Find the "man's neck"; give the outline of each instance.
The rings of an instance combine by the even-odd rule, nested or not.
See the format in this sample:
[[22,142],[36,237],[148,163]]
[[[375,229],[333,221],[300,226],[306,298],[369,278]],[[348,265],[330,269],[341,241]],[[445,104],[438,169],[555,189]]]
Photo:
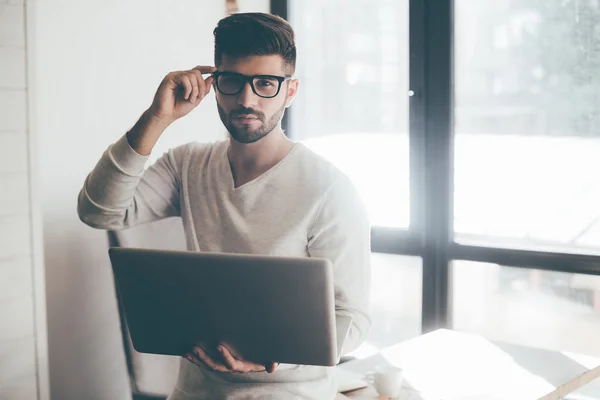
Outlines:
[[280,127],[276,129],[257,142],[248,144],[240,143],[231,138],[228,151],[228,156],[236,187],[240,186],[258,177],[278,163],[290,152],[294,145],[294,143],[286,137]]

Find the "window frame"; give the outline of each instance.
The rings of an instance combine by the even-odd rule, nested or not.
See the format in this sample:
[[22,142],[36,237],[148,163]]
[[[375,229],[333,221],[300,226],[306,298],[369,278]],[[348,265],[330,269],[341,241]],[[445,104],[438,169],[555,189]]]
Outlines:
[[[502,266],[592,275],[600,275],[600,255],[536,250],[490,246],[484,239],[466,244],[457,242],[454,237],[453,216],[454,123],[453,119],[454,105],[453,58],[454,34],[454,0],[409,0],[409,44],[410,48],[409,73],[411,95],[409,103],[410,225],[408,229],[377,227],[372,228],[372,252],[416,256],[422,258],[422,334],[440,328],[452,328],[452,283],[451,266],[453,261],[462,260],[497,264]],[[288,0],[270,0],[271,12],[288,20]],[[288,109],[282,122],[284,130],[289,137],[294,138],[289,126],[294,110]]]

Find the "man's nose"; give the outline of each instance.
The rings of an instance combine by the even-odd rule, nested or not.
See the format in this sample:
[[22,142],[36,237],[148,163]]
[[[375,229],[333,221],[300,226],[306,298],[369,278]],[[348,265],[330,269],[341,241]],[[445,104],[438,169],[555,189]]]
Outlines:
[[251,86],[249,82],[246,82],[242,90],[238,95],[238,99],[237,100],[238,104],[246,108],[251,108],[254,106],[258,96],[254,93]]

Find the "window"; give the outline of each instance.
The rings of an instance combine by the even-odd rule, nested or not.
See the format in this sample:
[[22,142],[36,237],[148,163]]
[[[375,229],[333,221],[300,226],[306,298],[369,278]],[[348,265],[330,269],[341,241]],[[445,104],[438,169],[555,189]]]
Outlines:
[[290,20],[294,28],[299,51],[296,76],[300,81],[300,88],[292,107],[289,130],[294,139],[303,141],[306,145],[330,160],[351,178],[365,201],[373,225],[408,228],[409,214],[408,76],[408,3],[382,0],[324,1],[290,1]]
[[422,293],[421,289],[422,267],[420,258],[399,255],[376,253],[372,253],[371,304],[370,314],[372,319],[371,334],[367,342],[367,349],[375,348],[380,349],[411,337],[418,336],[421,332],[421,299]]
[[446,327],[478,332],[495,339],[581,353],[600,354],[592,336],[600,325],[600,245],[600,99],[600,1],[478,0],[401,1],[331,0],[288,1],[272,0],[273,10],[288,15],[296,31],[299,51],[297,74],[301,81],[300,92],[289,112],[288,134],[331,160],[351,177],[368,205],[373,225],[373,302],[374,328],[367,345],[377,348],[410,336],[420,317],[422,331]]
[[596,22],[600,19],[600,7],[597,1],[542,2],[529,0],[484,2],[473,0],[455,0],[455,86],[456,90],[455,129],[455,228],[459,242],[477,239],[507,245],[530,246],[535,245],[579,251],[600,249],[600,110],[600,31]]
[[453,261],[453,288],[454,328],[479,333],[491,339],[560,351],[566,351],[600,357],[600,343],[597,339],[600,328],[600,277],[578,274],[501,266],[496,264],[461,261]]
[[[295,30],[298,49],[296,76],[300,81],[300,89],[291,109],[289,132],[293,139],[301,141],[313,150],[328,159],[351,178],[366,204],[372,225],[396,229],[407,229],[410,221],[409,205],[408,72],[408,4],[404,2],[355,0],[350,2],[309,0],[289,2],[289,18]],[[368,340],[355,354],[359,356],[419,334],[421,330],[421,286],[422,271],[420,258],[392,254],[372,253],[371,317],[373,325]]]

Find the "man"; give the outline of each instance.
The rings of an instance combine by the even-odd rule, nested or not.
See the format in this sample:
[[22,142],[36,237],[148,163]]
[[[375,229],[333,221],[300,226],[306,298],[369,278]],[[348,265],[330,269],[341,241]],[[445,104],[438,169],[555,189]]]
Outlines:
[[[250,13],[232,15],[220,21],[215,30],[215,67],[200,66],[190,70],[169,73],[160,84],[152,104],[130,131],[109,147],[86,180],[78,200],[78,212],[82,221],[95,228],[116,230],[167,217],[182,216],[189,251],[217,252],[327,258],[333,262],[336,305],[336,313],[352,317],[352,326],[343,347],[343,355],[354,349],[364,341],[371,324],[367,315],[370,274],[370,230],[366,211],[349,179],[331,164],[302,145],[286,138],[281,127],[282,116],[296,95],[300,83],[293,76],[296,58],[293,29],[284,19],[268,14]],[[207,350],[198,345],[181,361],[178,382],[169,400],[200,399],[327,399],[336,396],[331,368],[293,365],[261,364],[234,358],[225,346]],[[172,149],[144,172],[144,165],[156,142],[170,124],[192,111],[210,91],[215,88],[219,114],[230,135],[228,140],[208,144],[192,143]]]

